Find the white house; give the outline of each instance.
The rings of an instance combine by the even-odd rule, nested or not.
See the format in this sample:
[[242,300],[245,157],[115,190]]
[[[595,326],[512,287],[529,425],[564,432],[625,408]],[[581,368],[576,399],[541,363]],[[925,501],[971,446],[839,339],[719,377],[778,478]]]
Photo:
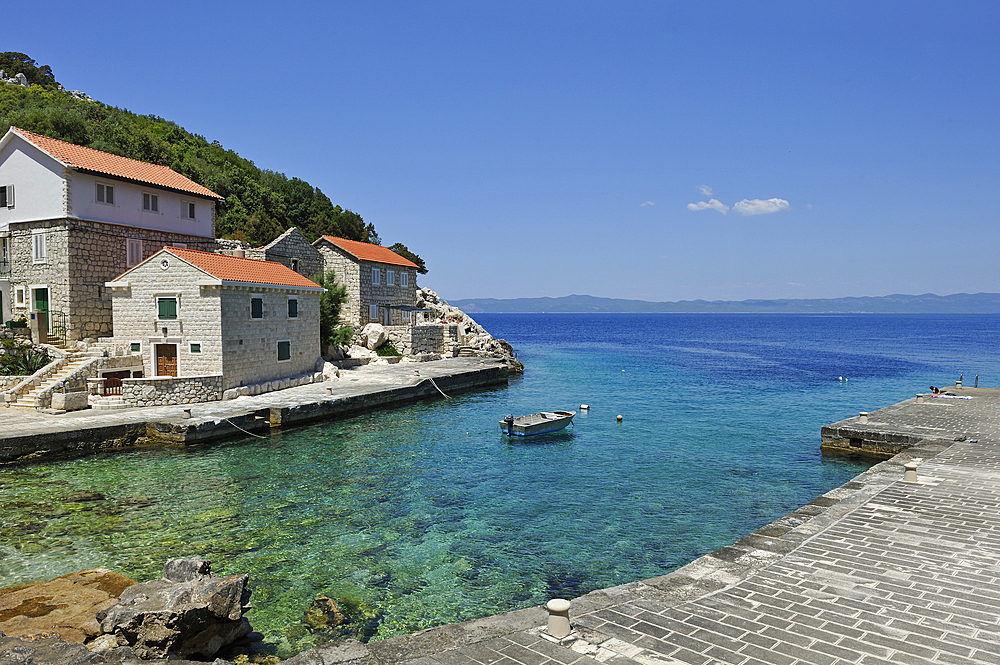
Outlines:
[[5,250],[9,268],[6,285],[0,280],[0,289],[6,296],[2,305],[3,318],[25,316],[32,309],[50,312],[51,327],[64,330],[70,340],[111,334],[112,308],[103,284],[167,245],[214,250],[214,225],[217,194],[164,166],[154,165],[53,139],[12,126],[0,140],[0,272]]
[[319,300],[322,287],[285,266],[277,263],[167,246],[106,284],[113,303],[115,345],[143,355],[144,377],[222,375],[224,389],[312,373],[319,354]]

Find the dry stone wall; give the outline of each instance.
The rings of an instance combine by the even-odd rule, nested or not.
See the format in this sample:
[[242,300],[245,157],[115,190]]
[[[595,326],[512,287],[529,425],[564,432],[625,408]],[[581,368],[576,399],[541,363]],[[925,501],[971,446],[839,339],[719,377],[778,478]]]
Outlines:
[[143,407],[150,406],[178,405],[221,400],[223,392],[223,379],[221,375],[210,375],[178,378],[169,377],[131,378],[122,380],[122,399],[127,405]]

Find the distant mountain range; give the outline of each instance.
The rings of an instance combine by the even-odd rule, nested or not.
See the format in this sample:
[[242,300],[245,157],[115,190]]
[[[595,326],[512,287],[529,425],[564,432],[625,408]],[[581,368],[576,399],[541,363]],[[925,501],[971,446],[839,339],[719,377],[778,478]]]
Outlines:
[[453,305],[470,314],[481,313],[747,313],[755,312],[764,313],[954,313],[993,314],[1000,313],[1000,293],[986,293],[968,294],[963,293],[943,296],[933,294],[913,295],[892,295],[877,297],[852,297],[825,299],[787,299],[728,301],[712,301],[700,300],[669,302],[655,302],[576,295],[557,297],[502,299],[469,299],[449,301]]

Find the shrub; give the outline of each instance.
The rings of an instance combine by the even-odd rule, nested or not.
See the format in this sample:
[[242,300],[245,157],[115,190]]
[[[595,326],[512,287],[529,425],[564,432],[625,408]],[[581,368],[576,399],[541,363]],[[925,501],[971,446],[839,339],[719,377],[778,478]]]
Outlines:
[[396,357],[402,355],[396,348],[391,341],[387,341],[375,350],[378,356],[383,357]]
[[345,346],[349,345],[354,335],[354,329],[350,326],[342,326],[344,327],[337,328],[330,337],[331,342],[339,346]]

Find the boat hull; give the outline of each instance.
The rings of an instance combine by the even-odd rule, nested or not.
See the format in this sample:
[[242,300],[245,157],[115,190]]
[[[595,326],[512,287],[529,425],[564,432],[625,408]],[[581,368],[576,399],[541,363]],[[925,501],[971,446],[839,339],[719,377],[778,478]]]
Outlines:
[[509,435],[523,437],[544,434],[559,431],[565,428],[571,423],[576,412],[562,411],[555,411],[551,412],[543,412],[515,418],[512,424],[505,420],[500,420],[500,425],[503,432]]

